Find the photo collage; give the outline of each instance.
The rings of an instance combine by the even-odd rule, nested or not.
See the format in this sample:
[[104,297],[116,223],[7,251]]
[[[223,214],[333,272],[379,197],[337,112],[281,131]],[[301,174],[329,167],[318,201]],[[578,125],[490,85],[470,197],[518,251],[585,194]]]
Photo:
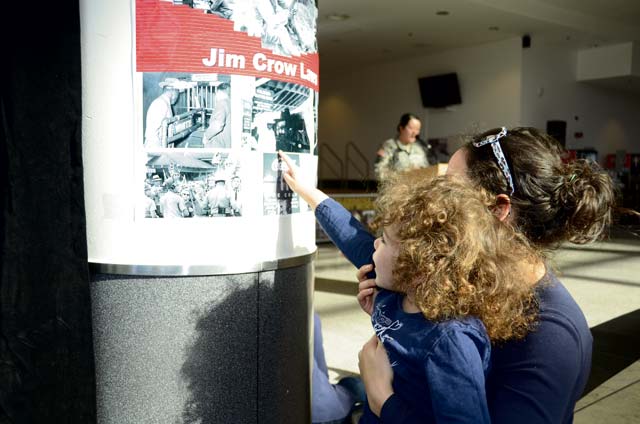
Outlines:
[[270,2],[248,0],[244,2],[217,2],[165,0],[157,2],[136,2],[136,57],[141,97],[138,102],[138,135],[142,149],[139,165],[144,161],[144,185],[135,215],[143,219],[166,218],[220,218],[295,214],[301,212],[300,200],[287,186],[282,177],[286,165],[278,158],[277,151],[287,152],[293,162],[316,174],[317,162],[318,61],[315,36],[317,9],[314,1]]
[[[265,215],[286,215],[299,212],[298,198],[288,188],[281,177],[286,165],[278,159],[277,151],[284,151],[299,165],[299,155],[318,155],[315,134],[317,93],[309,88],[291,83],[248,76],[216,74],[144,73],[143,78],[143,115],[145,166],[144,196],[141,200],[139,216],[146,218],[176,218],[235,217],[253,215],[252,211],[261,211]],[[259,165],[263,170],[262,181],[256,170]]]

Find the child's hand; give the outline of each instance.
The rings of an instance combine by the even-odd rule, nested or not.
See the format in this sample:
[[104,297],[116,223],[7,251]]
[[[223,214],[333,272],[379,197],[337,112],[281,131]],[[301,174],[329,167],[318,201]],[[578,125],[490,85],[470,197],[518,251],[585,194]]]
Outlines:
[[287,170],[283,175],[287,183],[292,190],[299,194],[298,191],[302,188],[302,184],[298,179],[297,174],[298,168],[285,153],[279,150],[278,154],[282,160],[286,163]]
[[388,398],[394,393],[392,385],[393,377],[393,371],[390,364],[386,350],[383,345],[374,334],[363,346],[358,356],[359,362],[358,364],[361,376],[365,386],[369,407],[374,414],[379,417],[382,407]]
[[298,168],[284,152],[278,150],[278,154],[287,165],[287,170],[283,173],[283,177],[291,189],[300,196],[314,209],[324,200],[328,197],[326,194],[302,180],[299,175]]
[[359,268],[356,275],[359,282],[359,290],[357,297],[359,303],[363,311],[370,315],[372,314],[373,307],[375,296],[377,292],[376,287],[375,280],[367,277],[368,273],[373,270],[373,264],[367,264]]

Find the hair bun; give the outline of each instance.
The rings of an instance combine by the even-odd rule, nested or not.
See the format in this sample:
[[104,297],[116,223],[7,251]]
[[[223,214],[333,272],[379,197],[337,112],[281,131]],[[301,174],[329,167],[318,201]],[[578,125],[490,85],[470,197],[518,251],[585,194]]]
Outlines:
[[594,162],[581,159],[563,165],[562,179],[557,191],[558,202],[566,217],[566,229],[569,235],[568,240],[574,243],[582,244],[597,240],[602,234],[604,230],[611,222],[613,209],[615,202],[615,194],[611,177]]

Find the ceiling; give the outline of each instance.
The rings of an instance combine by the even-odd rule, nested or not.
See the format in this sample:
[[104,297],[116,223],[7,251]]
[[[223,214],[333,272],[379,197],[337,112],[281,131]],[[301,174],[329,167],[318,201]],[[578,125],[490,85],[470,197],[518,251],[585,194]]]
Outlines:
[[[324,75],[344,68],[404,59],[414,56],[422,56],[453,49],[530,35],[532,45],[541,40],[552,43],[567,43],[572,47],[578,49],[630,41],[640,41],[640,0],[318,0],[318,25],[317,34],[321,71]],[[348,19],[339,21],[330,19],[332,14],[349,15]],[[447,15],[438,15],[438,11],[447,11]]]

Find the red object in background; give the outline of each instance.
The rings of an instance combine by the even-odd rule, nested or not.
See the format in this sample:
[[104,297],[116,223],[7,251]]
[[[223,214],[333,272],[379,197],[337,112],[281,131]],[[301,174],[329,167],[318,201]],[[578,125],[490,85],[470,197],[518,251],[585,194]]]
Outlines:
[[630,174],[633,177],[639,177],[640,175],[640,154],[627,154],[625,159],[625,166],[626,164],[628,159]]
[[[616,154],[609,154],[606,156],[605,167],[607,169],[615,169],[616,165]],[[628,169],[631,167],[632,154],[626,152],[625,156],[623,168]]]
[[565,163],[571,162],[577,159],[584,159],[598,163],[598,154],[596,150],[592,148],[587,148],[585,149],[572,149],[566,150],[564,156],[563,154],[562,161]]
[[568,163],[573,161],[576,160],[577,156],[577,150],[571,149],[567,149],[569,150],[565,150],[565,152],[562,157],[562,162],[564,163]]

